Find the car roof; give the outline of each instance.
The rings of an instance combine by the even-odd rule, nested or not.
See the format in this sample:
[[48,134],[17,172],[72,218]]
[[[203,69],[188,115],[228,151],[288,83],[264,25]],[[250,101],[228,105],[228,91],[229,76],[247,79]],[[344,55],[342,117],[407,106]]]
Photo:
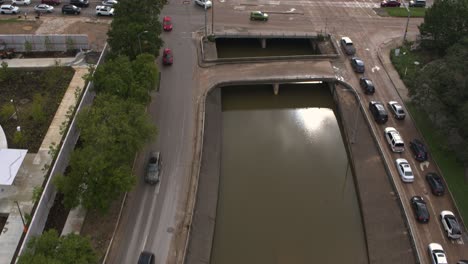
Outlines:
[[348,37],[342,37],[341,39],[347,44],[353,44],[352,40]]

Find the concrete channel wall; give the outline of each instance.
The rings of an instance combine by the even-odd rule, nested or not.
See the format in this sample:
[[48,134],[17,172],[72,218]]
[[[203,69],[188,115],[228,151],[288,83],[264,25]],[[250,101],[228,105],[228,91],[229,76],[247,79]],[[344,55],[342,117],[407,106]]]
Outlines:
[[[367,116],[357,94],[348,84],[339,82],[335,79],[326,79],[315,76],[309,79],[277,80],[258,80],[258,83],[268,83],[323,80],[330,83],[331,91],[337,106],[337,115],[350,161],[361,213],[369,263],[387,264],[396,263],[402,264],[419,262],[411,238],[406,225],[406,219],[401,210],[401,204],[394,188],[392,180],[375,139]],[[190,228],[184,263],[189,264],[209,264],[215,230],[221,160],[221,137],[222,132],[221,87],[230,85],[247,84],[253,84],[240,81],[235,81],[228,83],[219,84],[211,89],[205,97],[204,108],[203,146],[195,207]]]
[[[28,241],[34,236],[42,235],[50,210],[53,205],[57,191],[52,182],[56,175],[63,174],[68,164],[70,156],[74,149],[79,136],[79,132],[76,123],[76,116],[78,115],[75,114],[72,119],[68,130],[58,153],[55,161],[53,164],[41,197],[32,216],[32,219],[27,232],[23,240],[22,240],[18,255],[20,255],[25,249]],[[93,83],[89,82],[84,92],[80,102],[75,113],[79,113],[83,108],[92,104],[95,95],[93,91]],[[96,67],[103,63],[108,52],[107,43],[101,54]],[[15,262],[13,258],[13,263]]]

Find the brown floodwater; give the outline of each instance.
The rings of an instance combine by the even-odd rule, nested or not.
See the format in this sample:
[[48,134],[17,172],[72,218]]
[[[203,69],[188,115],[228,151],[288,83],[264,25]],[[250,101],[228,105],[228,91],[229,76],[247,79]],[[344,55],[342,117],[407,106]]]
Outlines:
[[210,264],[269,264],[352,263],[367,263],[367,253],[359,205],[345,147],[335,112],[335,106],[331,95],[326,86],[314,84],[282,85],[278,96],[273,95],[271,86],[242,86],[222,88],[222,163],[215,231]]

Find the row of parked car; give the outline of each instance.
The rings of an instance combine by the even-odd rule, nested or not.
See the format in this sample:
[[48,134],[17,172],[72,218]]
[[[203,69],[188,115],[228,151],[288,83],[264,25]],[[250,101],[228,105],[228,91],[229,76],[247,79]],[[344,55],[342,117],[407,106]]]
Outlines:
[[[440,211],[440,218],[441,224],[448,238],[453,239],[457,239],[461,238],[462,232],[462,228],[453,212],[446,210]],[[351,66],[356,73],[364,73],[365,69],[364,62],[359,58],[355,56],[356,50],[353,43],[349,37],[344,37],[340,39],[340,44],[346,55],[354,56],[350,60]],[[410,203],[415,215],[416,220],[421,223],[429,223],[430,216],[427,203],[421,196],[414,196],[410,199]],[[398,130],[393,127],[386,127],[384,130],[384,136],[392,152],[401,153],[405,151],[405,144]],[[438,196],[444,195],[445,191],[445,185],[441,176],[433,172],[426,173],[425,179],[430,188],[433,195]],[[385,124],[388,120],[388,114],[383,103],[379,101],[369,101],[369,110],[377,124]],[[395,161],[396,168],[402,181],[406,183],[410,183],[414,181],[414,175],[408,160],[398,157]],[[417,139],[410,140],[410,147],[415,161],[424,162],[428,160],[428,153],[427,149],[421,140]],[[428,247],[429,254],[432,262],[435,264],[447,263],[447,259],[445,254],[441,245],[436,243],[431,243]],[[404,120],[406,115],[402,105],[396,101],[389,101],[387,105],[396,120]],[[360,77],[359,82],[365,94],[374,94],[376,88],[370,78]]]
[[[64,14],[73,14],[78,15],[81,13],[81,9],[89,6],[89,0],[70,0],[69,4],[63,5],[61,11]],[[0,14],[20,14],[22,13],[19,8],[18,5],[26,6],[31,4],[31,0],[12,0],[12,4],[5,4],[0,6]],[[114,16],[114,10],[113,6],[118,3],[116,0],[105,0],[101,2],[101,5],[96,6],[96,16]],[[35,5],[33,10],[37,13],[52,13],[54,10],[54,6],[57,6],[61,4],[61,0],[41,0],[41,4]]]

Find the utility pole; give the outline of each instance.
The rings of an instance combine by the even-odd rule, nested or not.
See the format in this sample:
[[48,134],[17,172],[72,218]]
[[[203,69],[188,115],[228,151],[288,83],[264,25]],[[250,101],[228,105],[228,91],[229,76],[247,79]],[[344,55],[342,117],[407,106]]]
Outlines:
[[212,8],[211,6],[212,10],[212,32],[211,32],[213,36],[214,34],[214,0],[212,2]]
[[407,34],[409,23],[410,18],[411,14],[410,10],[407,4],[406,3],[404,4],[406,9],[408,13],[406,25],[404,34],[403,39],[403,44],[406,43]]

